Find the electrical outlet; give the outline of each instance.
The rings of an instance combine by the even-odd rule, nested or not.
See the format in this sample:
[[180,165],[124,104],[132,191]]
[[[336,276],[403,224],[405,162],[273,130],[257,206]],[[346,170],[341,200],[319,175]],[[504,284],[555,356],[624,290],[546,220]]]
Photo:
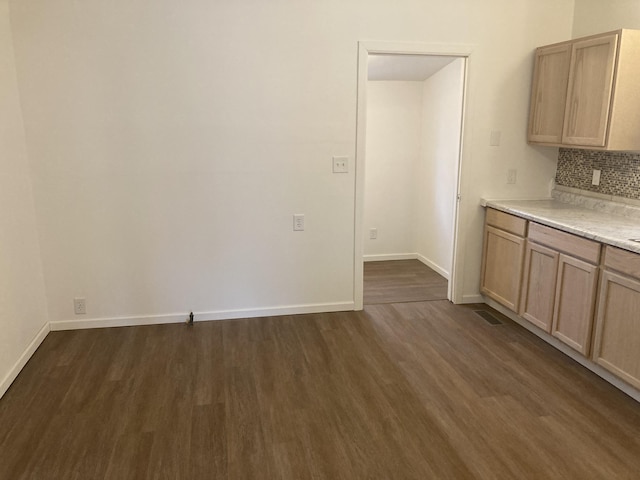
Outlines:
[[293,230],[296,231],[304,231],[305,227],[305,218],[304,214],[294,214],[293,217]]
[[516,184],[517,176],[517,170],[515,169],[509,169],[507,172],[507,184]]
[[84,298],[74,298],[74,311],[75,315],[86,314],[86,299]]
[[592,180],[592,185],[597,186],[600,184],[601,172],[601,170],[594,169],[593,171]]
[[335,156],[337,157],[333,157],[333,173],[348,173],[348,157],[344,156]]
[[371,228],[369,232],[369,238],[373,240],[377,239],[377,237],[378,233],[377,228]]
[[490,141],[489,145],[492,146],[498,146],[500,145],[501,137],[501,131],[491,131],[490,136]]

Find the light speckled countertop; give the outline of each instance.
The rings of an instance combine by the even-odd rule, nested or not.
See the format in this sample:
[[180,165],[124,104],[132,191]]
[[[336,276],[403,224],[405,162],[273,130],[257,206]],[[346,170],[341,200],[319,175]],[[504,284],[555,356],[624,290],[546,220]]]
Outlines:
[[640,218],[612,213],[601,206],[602,202],[597,202],[597,209],[584,207],[584,204],[566,203],[555,198],[542,200],[484,200],[482,205],[519,216],[534,222],[538,223],[587,238],[635,252],[640,254],[640,242],[634,242],[629,239],[640,239]]

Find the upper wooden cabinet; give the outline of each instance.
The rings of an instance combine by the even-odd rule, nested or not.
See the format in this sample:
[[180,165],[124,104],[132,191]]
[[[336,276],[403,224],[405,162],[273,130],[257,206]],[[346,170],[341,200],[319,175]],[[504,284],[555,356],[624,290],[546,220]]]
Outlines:
[[538,48],[536,52],[530,110],[528,137],[530,143],[602,150],[640,150],[640,96],[637,86],[637,79],[640,74],[640,31],[625,29]]
[[612,103],[613,75],[619,34],[611,34],[574,42],[572,46],[567,96],[562,139],[563,144],[605,147],[610,107]]
[[535,61],[530,113],[528,138],[530,142],[556,144],[561,143],[562,139],[563,124],[571,53],[571,45],[566,43],[537,49]]

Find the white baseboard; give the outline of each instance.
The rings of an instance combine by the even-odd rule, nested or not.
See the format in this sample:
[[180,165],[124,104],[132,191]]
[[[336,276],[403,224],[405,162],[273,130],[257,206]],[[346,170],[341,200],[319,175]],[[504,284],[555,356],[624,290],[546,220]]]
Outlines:
[[486,303],[484,297],[480,294],[471,294],[467,295],[463,295],[462,300],[462,304],[484,303]]
[[400,260],[412,260],[418,258],[417,254],[413,253],[404,253],[400,254],[383,254],[367,255],[363,255],[363,261],[366,262],[387,261]]
[[448,271],[438,265],[420,254],[416,253],[398,253],[396,254],[385,254],[363,255],[363,261],[366,262],[389,261],[402,260],[418,260],[448,280],[450,279],[450,275]]
[[422,255],[416,253],[416,258],[421,262],[436,272],[443,277],[448,281],[450,280],[450,275],[448,271],[433,262]]
[[[194,321],[208,321],[271,316],[348,311],[353,311],[355,307],[355,302],[343,302],[341,303],[309,304],[251,309],[224,310],[205,312],[194,312]],[[50,326],[52,331],[115,327],[148,325],[159,324],[182,323],[188,319],[188,313],[119,317],[105,318],[93,318],[77,320],[50,321]]]
[[0,383],[0,399],[4,395],[25,365],[46,337],[50,330],[50,326],[48,321],[40,330],[14,365],[6,376]]
[[640,402],[640,391],[627,384],[597,364],[593,362],[552,336],[486,296],[485,303],[509,318],[516,323],[537,336],[597,375],[638,402]]

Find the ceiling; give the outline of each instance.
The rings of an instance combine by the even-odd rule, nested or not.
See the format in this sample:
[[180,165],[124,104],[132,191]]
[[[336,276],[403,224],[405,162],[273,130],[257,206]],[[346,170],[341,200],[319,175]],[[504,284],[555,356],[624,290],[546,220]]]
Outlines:
[[373,81],[424,81],[438,71],[458,58],[454,56],[426,55],[377,54],[370,54],[368,57],[368,80]]

